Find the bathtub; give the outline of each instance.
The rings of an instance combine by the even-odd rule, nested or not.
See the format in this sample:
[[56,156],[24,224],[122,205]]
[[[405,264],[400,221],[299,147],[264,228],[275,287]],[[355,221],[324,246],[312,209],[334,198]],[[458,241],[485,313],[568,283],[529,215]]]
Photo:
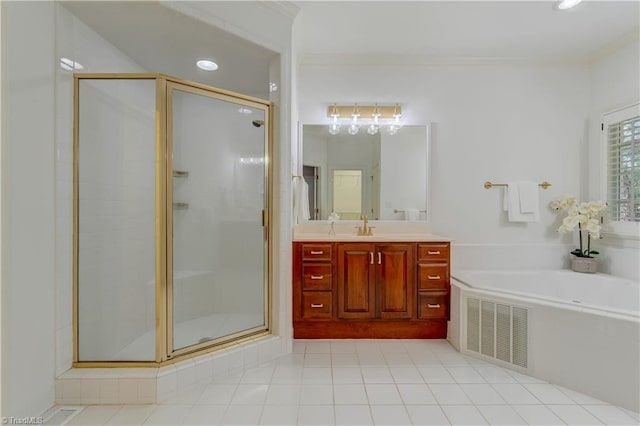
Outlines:
[[522,371],[532,376],[638,412],[640,408],[640,286],[638,282],[603,274],[582,274],[567,270],[459,270],[452,272],[451,317],[448,336],[452,344],[462,352],[513,369]]

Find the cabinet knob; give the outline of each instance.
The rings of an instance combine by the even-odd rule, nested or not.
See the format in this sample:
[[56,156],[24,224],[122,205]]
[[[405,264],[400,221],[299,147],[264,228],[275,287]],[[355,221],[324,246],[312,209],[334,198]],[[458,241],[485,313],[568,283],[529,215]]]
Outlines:
[[323,253],[323,251],[312,251],[314,250],[310,251],[310,254],[313,255],[322,255]]
[[428,304],[427,307],[430,308],[440,308],[440,304]]
[[428,250],[428,254],[431,255],[439,255],[440,253],[440,251],[438,250],[434,251]]
[[311,306],[310,304],[311,308],[322,308],[325,306],[322,304],[311,304]]
[[310,276],[311,280],[322,280],[324,278],[323,275],[312,275]]
[[438,280],[442,278],[438,275],[432,276],[433,275],[428,275],[428,279],[431,280]]

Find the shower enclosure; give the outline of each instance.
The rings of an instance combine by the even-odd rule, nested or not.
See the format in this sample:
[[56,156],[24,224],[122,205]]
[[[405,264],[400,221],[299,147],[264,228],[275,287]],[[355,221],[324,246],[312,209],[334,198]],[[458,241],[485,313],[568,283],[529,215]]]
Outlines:
[[156,365],[179,357],[211,350],[232,342],[270,333],[270,278],[269,262],[270,244],[269,215],[270,191],[271,104],[266,101],[159,74],[76,74],[74,82],[74,366]]

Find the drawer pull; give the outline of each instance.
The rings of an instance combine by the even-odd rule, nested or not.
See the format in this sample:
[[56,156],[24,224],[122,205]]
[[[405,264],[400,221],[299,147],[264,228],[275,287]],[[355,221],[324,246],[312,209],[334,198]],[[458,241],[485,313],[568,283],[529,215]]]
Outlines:
[[370,264],[374,264],[374,257],[373,252],[368,253],[370,254]]
[[313,255],[322,255],[323,253],[323,251],[312,251],[314,250],[310,251],[310,254]]
[[431,255],[439,255],[441,252],[439,250],[433,251],[428,250],[428,254]]
[[442,278],[438,275],[432,276],[433,275],[428,275],[428,279],[431,280],[438,280]]
[[321,280],[325,277],[322,275],[312,275],[310,276],[311,280]]
[[381,252],[378,252],[378,264],[381,264]]
[[324,306],[324,304],[313,304],[313,302],[310,306],[312,307],[310,308],[323,308]]
[[427,307],[430,308],[440,308],[440,304],[428,304]]

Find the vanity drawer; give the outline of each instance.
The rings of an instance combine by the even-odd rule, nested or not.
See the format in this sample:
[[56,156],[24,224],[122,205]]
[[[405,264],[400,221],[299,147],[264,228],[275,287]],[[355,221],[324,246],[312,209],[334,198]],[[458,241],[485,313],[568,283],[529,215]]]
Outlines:
[[332,267],[330,263],[304,263],[302,268],[303,280],[303,290],[332,290]]
[[332,293],[325,291],[318,292],[304,291],[302,294],[302,303],[301,316],[303,320],[328,319],[332,319]]
[[449,268],[448,264],[445,263],[441,264],[418,264],[418,286],[419,290],[448,290],[449,286]]
[[449,300],[448,292],[423,292],[419,293],[418,310],[418,318],[423,319],[431,319],[442,318],[446,319],[448,315],[447,311]]
[[450,249],[449,243],[434,243],[432,244],[418,244],[418,257],[420,261],[429,260],[442,260],[449,261]]
[[331,261],[331,244],[308,244],[304,243],[306,244],[302,244],[302,260],[318,260]]

